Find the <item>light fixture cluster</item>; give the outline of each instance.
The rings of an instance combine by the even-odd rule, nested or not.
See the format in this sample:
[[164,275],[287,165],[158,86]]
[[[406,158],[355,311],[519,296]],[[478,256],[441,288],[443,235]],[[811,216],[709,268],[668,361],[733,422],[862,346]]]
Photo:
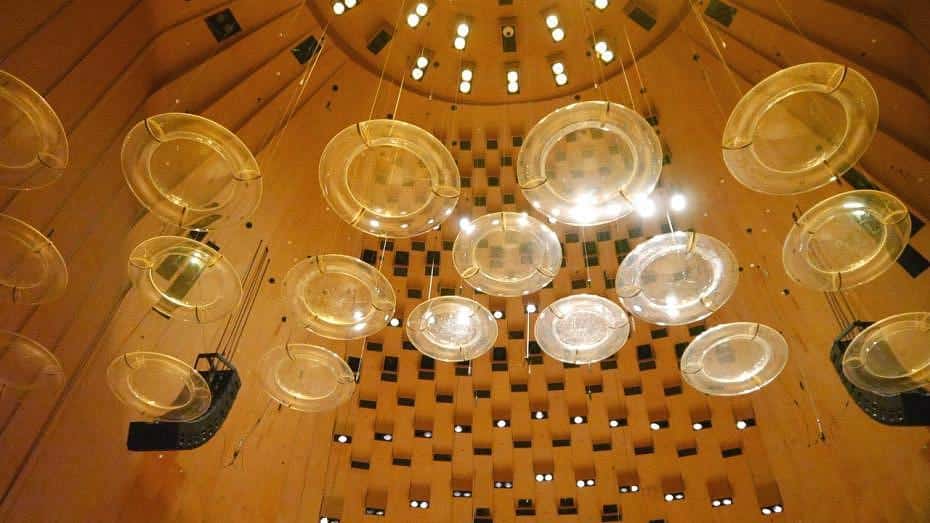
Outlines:
[[622,493],[635,493],[639,492],[640,488],[638,485],[634,484],[630,485],[621,485],[619,488],[619,492]]
[[585,416],[576,415],[578,416],[573,416],[570,420],[571,425],[572,424],[582,424],[586,423],[587,419]]
[[624,419],[618,418],[611,418],[608,423],[610,428],[615,428],[626,425],[626,421]]
[[615,57],[614,53],[607,41],[604,39],[598,39],[593,46],[594,51],[600,60],[605,63],[609,63],[613,61]]
[[464,50],[467,44],[467,39],[470,33],[470,23],[466,20],[462,20],[456,25],[455,36],[453,42],[453,47],[457,50]]
[[378,508],[366,508],[365,511],[366,515],[383,517],[385,514],[385,510]]
[[596,480],[594,479],[580,479],[576,481],[576,485],[579,489],[580,488],[592,487],[596,485]]
[[[654,217],[659,209],[658,203],[651,197],[643,195],[644,196],[634,197],[633,202],[634,207],[638,215],[644,218]],[[681,212],[685,210],[688,204],[687,199],[684,194],[678,193],[674,193],[669,198],[667,204],[667,210],[674,212]]]
[[341,15],[350,10],[358,5],[358,0],[335,0],[332,4],[332,9],[335,15]]
[[344,434],[334,434],[334,441],[341,444],[347,444],[351,443],[351,436]]
[[499,419],[495,421],[495,426],[498,428],[505,428],[510,426],[510,424],[509,420],[505,419]]
[[665,501],[669,502],[678,501],[684,500],[685,496],[684,492],[674,492],[672,493],[666,493],[664,497]]
[[565,86],[568,82],[568,78],[566,70],[566,66],[562,60],[556,60],[551,63],[551,71],[555,82],[557,86]]
[[322,517],[320,517],[319,522],[320,523],[340,523],[340,520],[336,518]]
[[770,515],[776,513],[780,513],[783,511],[783,507],[779,504],[769,506],[760,508],[763,515]]
[[375,439],[377,440],[389,442],[393,440],[393,435],[389,433],[376,433],[375,435]]
[[416,59],[411,70],[411,77],[417,81],[421,81],[424,77],[431,63],[431,51],[424,49]]
[[[463,64],[460,74],[460,79],[459,92],[463,94],[469,94],[472,89],[472,83],[474,76],[474,64]],[[467,218],[463,218],[460,221],[460,227],[464,229],[473,229],[474,227]]]
[[725,498],[713,499],[711,502],[712,507],[717,508],[723,506],[727,506],[732,505],[733,501],[732,498],[726,497]]
[[431,6],[426,2],[422,1],[416,3],[412,11],[408,13],[406,20],[409,27],[414,28],[418,26],[423,18],[425,18],[429,12]]
[[712,426],[711,420],[703,420],[701,421],[697,421],[692,424],[692,429],[695,431],[699,431]]
[[494,488],[501,489],[512,489],[513,487],[513,483],[508,481],[509,482],[496,481],[494,484]]
[[670,427],[667,420],[657,420],[650,422],[649,427],[651,430],[656,431]]
[[535,478],[537,482],[549,482],[553,481],[554,477],[552,473],[548,473],[542,474],[543,473],[539,473],[535,475]]
[[428,509],[429,507],[429,502],[426,500],[410,500],[410,506],[411,508],[422,509]]
[[427,430],[416,430],[415,433],[415,437],[417,437],[427,439],[431,439],[433,435],[431,431]]
[[561,24],[561,21],[559,17],[556,13],[549,11],[544,16],[546,25],[550,32],[551,37],[554,42],[561,42],[565,37],[565,31]]
[[755,420],[750,418],[748,419],[742,419],[736,421],[736,428],[739,430],[744,430],[747,428],[755,425]]
[[472,497],[472,492],[470,491],[464,491],[454,490],[453,493],[453,497],[463,497],[468,498]]
[[455,426],[454,424],[453,431],[456,433],[471,433],[473,428],[469,425],[456,424]]
[[519,70],[517,64],[509,64],[506,69],[506,85],[507,93],[511,95],[520,93],[519,76]]
[[596,9],[602,10],[606,9],[609,5],[609,0],[592,0],[592,3]]

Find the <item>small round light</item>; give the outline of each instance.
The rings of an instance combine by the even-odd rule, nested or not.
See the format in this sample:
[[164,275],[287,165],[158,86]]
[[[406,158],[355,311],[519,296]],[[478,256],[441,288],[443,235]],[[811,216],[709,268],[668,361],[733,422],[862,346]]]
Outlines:
[[639,486],[637,485],[632,485],[630,488],[631,492],[638,492],[639,490]]
[[549,473],[548,472],[545,476],[545,480],[548,481],[552,481],[553,479],[553,474]]
[[462,81],[464,82],[461,82],[459,88],[460,92],[464,94],[468,94],[470,92],[471,88],[471,83],[466,81]]
[[535,478],[537,482],[540,482],[544,481],[545,477],[543,474],[536,474]]
[[417,508],[419,504],[417,501],[413,500],[411,501],[410,502],[410,506],[413,508]]
[[594,6],[598,9],[602,10],[607,8],[609,1],[607,0],[594,0]]
[[429,503],[426,501],[421,501],[418,508],[425,509],[429,507]]
[[721,506],[721,501],[717,499],[713,499],[715,500],[712,500],[712,505],[713,507],[717,507]]
[[670,502],[674,500],[674,495],[672,494],[666,494],[664,497],[664,499],[668,502]]
[[613,419],[612,419],[609,422],[609,426],[612,428],[620,427],[618,426],[620,425],[619,420]]
[[559,23],[559,17],[555,14],[549,14],[545,19],[547,27],[551,29],[558,27]]
[[662,427],[656,422],[651,422],[649,426],[651,430],[656,431],[660,429]]
[[456,29],[456,33],[458,36],[463,38],[469,36],[470,28],[468,24],[463,22],[458,25]]
[[471,82],[473,78],[473,72],[471,69],[465,68],[466,69],[462,69],[461,74],[460,76],[462,81],[467,82]]
[[408,25],[412,28],[413,28],[417,27],[420,21],[420,17],[418,14],[414,13],[409,13],[406,20]]
[[595,480],[593,479],[589,479],[585,481],[586,486],[594,486],[595,484]]
[[340,443],[345,443],[348,441],[348,437],[344,435],[340,435],[337,437],[337,441]]
[[519,84],[516,82],[509,82],[507,86],[508,93],[513,94],[517,93],[519,90]]
[[608,50],[608,46],[606,42],[604,41],[598,41],[594,46],[595,51],[599,54],[602,54]]
[[585,481],[583,480],[578,480],[576,483],[577,487],[581,488],[585,487]]
[[507,72],[507,81],[511,83],[513,83],[518,82],[519,78],[519,72],[515,70],[511,70]]
[[507,423],[506,421],[507,420],[501,419],[496,422],[496,426],[499,428],[503,428],[506,427]]
[[528,303],[525,308],[526,312],[530,314],[534,313],[538,310],[536,305],[532,303]]
[[335,2],[332,6],[333,12],[337,15],[341,15],[345,12],[346,8],[344,4],[341,2]]
[[392,327],[396,327],[400,325],[400,320],[397,318],[392,318],[389,323]]
[[733,502],[734,501],[730,498],[725,498],[722,500],[723,504],[728,506],[732,504]]
[[493,315],[495,319],[502,319],[504,315],[503,312],[499,310],[495,310],[493,313]]
[[671,210],[678,212],[683,211],[687,206],[687,199],[683,194],[677,193],[672,195],[669,201],[670,206]]
[[391,434],[384,434],[383,436],[383,440],[386,441],[392,441],[393,437]]
[[703,429],[703,427],[702,423],[698,423],[693,423],[692,428],[694,429],[692,430],[698,431]]
[[425,56],[421,56],[417,58],[416,64],[418,68],[425,69],[429,64],[429,59]]
[[564,73],[565,69],[564,63],[560,62],[555,62],[551,65],[552,73],[558,75]]
[[572,421],[576,424],[580,424],[584,421],[583,417],[579,416],[575,416]]
[[354,8],[357,4],[357,0],[344,0],[345,6],[349,9]]
[[780,513],[783,511],[783,507],[780,505],[774,505],[772,508],[772,510],[776,513]]
[[565,30],[560,27],[556,27],[558,28],[553,29],[551,33],[552,39],[556,42],[561,42],[565,37]]
[[418,81],[422,79],[424,75],[424,73],[423,69],[419,68],[413,68],[411,72],[411,75],[413,79]]
[[608,63],[614,60],[614,55],[613,51],[608,50],[602,53],[601,54],[601,58],[603,62]]
[[420,2],[416,5],[415,10],[416,14],[417,14],[422,17],[424,17],[428,14],[429,6],[424,2]]
[[625,493],[629,492],[629,488],[625,486],[621,486],[619,489],[619,490],[621,493]]
[[457,433],[462,433],[464,429],[461,425],[455,425],[454,427],[454,431]]
[[744,430],[748,426],[747,422],[743,420],[740,420],[736,422],[736,426],[738,430]]
[[682,493],[676,493],[674,496],[675,499],[678,500],[684,499],[684,494]]
[[634,208],[639,215],[646,218],[654,216],[657,210],[657,206],[654,200],[653,200],[647,196],[640,196],[633,199]]
[[568,78],[566,74],[562,73],[555,75],[555,81],[557,85],[562,86],[566,85],[568,81]]
[[465,48],[466,44],[466,40],[462,37],[456,37],[454,40],[453,45],[454,43],[454,48],[458,50],[462,50]]
[[535,418],[538,420],[544,419],[545,415],[546,414],[542,411],[537,411],[535,414]]
[[761,511],[763,515],[768,515],[772,514],[772,510],[766,507],[761,509]]

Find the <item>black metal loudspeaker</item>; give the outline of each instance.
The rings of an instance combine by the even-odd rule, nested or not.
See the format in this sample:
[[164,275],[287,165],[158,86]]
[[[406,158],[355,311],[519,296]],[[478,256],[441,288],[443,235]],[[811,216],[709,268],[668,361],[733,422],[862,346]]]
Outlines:
[[[198,354],[194,367],[203,375],[210,387],[212,394],[211,404],[207,412],[197,419],[186,422],[130,422],[127,440],[127,448],[131,451],[166,451],[194,449],[206,443],[217,433],[226,419],[237,396],[241,383],[237,370],[228,360],[218,353]],[[202,361],[208,362],[209,368],[205,370],[199,370]]]
[[842,366],[843,356],[848,346],[857,334],[872,324],[872,322],[855,321],[844,330],[835,340],[832,347],[830,356],[834,367],[847,391],[860,409],[877,422],[887,425],[902,426],[930,426],[930,394],[921,389],[892,396],[883,396],[859,388],[850,382],[843,373]]

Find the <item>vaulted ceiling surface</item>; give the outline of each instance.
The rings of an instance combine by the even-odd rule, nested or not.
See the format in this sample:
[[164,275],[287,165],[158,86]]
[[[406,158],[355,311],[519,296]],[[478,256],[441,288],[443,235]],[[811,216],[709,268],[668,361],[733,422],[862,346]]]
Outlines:
[[[867,418],[850,403],[826,355],[838,328],[822,295],[793,285],[781,269],[780,249],[796,206],[802,210],[849,185],[837,185],[796,197],[776,198],[749,192],[729,176],[718,154],[722,125],[741,92],[780,67],[824,58],[854,66],[875,84],[883,111],[879,133],[857,170],[906,200],[917,217],[929,215],[928,53],[914,29],[929,15],[915,3],[906,24],[898,7],[877,2],[727,2],[736,10],[728,26],[704,16],[720,56],[696,16],[709,6],[677,2],[656,25],[672,29],[659,39],[638,28],[616,0],[603,13],[574,0],[551,4],[564,15],[568,37],[561,48],[550,40],[537,2],[437,2],[416,32],[403,24],[391,46],[372,57],[364,46],[382,21],[392,25],[402,3],[365,1],[343,16],[334,18],[327,2],[241,2],[114,2],[93,10],[80,3],[45,1],[5,6],[0,43],[3,67],[33,84],[58,110],[72,139],[72,166],[58,183],[44,191],[0,194],[5,211],[50,231],[73,272],[71,286],[62,301],[35,309],[1,308],[2,327],[22,331],[55,349],[68,375],[63,392],[30,395],[18,406],[3,401],[0,418],[4,520],[315,521],[322,515],[349,521],[472,521],[486,512],[494,522],[517,521],[518,500],[531,499],[538,521],[600,521],[614,504],[625,521],[926,520],[926,474],[926,430],[885,428]],[[512,165],[521,139],[539,118],[574,99],[610,98],[656,117],[670,163],[663,169],[663,190],[687,193],[690,208],[673,225],[710,233],[731,245],[743,268],[739,290],[729,304],[707,322],[760,321],[781,329],[790,342],[793,358],[781,379],[752,396],[734,401],[703,396],[680,381],[675,350],[697,331],[643,325],[617,357],[617,366],[566,368],[547,358],[528,366],[523,357],[529,337],[522,300],[475,297],[506,316],[498,322],[505,359],[480,358],[464,376],[452,365],[437,363],[430,380],[417,351],[404,350],[403,328],[388,328],[365,343],[332,343],[300,332],[283,320],[280,283],[291,264],[307,255],[335,252],[359,256],[372,252],[395,288],[401,319],[426,297],[460,286],[448,249],[459,219],[501,210],[531,210],[517,187]],[[148,318],[124,278],[126,254],[135,244],[163,229],[128,193],[119,168],[119,147],[126,130],[147,115],[177,110],[200,113],[234,130],[259,157],[266,177],[264,200],[250,226],[218,231],[208,236],[243,271],[260,240],[271,247],[272,262],[236,360],[246,382],[229,420],[211,444],[187,453],[134,454],[124,451],[127,414],[104,385],[106,363],[123,351],[151,347],[188,359],[210,347],[218,332]],[[384,248],[328,213],[317,183],[318,158],[329,137],[369,115],[391,114],[432,131],[451,149],[468,184],[457,211],[441,230]],[[357,397],[334,413],[313,415],[270,409],[252,371],[263,351],[288,339],[321,343],[348,357],[362,358]],[[555,224],[567,261],[553,286],[535,297],[540,307],[580,289],[613,298],[610,283],[624,250],[663,230],[662,220],[631,217],[611,226],[584,229]],[[913,277],[898,265],[871,285],[847,295],[858,316],[867,319],[930,307],[930,270]],[[507,17],[517,18],[522,92],[507,96],[498,24]],[[582,17],[612,31],[620,59],[602,71],[591,63]],[[418,84],[403,79],[421,41],[446,58]],[[202,19],[229,7],[242,30],[218,44]],[[329,35],[312,73],[290,52],[308,37],[322,38]],[[451,50],[452,21],[464,12],[475,21],[464,56]],[[466,57],[475,63],[475,91],[463,97],[449,65]],[[545,65],[551,52],[563,52],[572,81],[558,89]],[[642,92],[620,27],[627,26],[646,90]],[[917,252],[930,258],[930,234],[924,227],[911,242]],[[426,273],[427,250],[440,252],[440,270],[432,282]],[[397,358],[397,382],[384,378],[387,357]],[[710,498],[731,494],[733,506],[712,509]],[[760,506],[783,504],[783,515],[761,516]],[[558,515],[561,499],[568,497],[578,514]],[[639,494],[620,493],[620,486],[634,481],[643,486]],[[352,436],[352,445],[333,443],[332,430]],[[669,503],[663,494],[680,488],[687,498]],[[735,420],[756,419],[756,427],[737,431]],[[428,499],[430,509],[410,508],[410,499]],[[386,510],[385,517],[365,516],[366,506]],[[535,482],[539,471],[554,473],[554,482]],[[707,419],[712,427],[695,433],[691,424]],[[669,428],[652,432],[650,422],[668,420]],[[575,481],[591,477],[597,485],[578,489]],[[413,430],[432,430],[434,439],[416,438]],[[471,424],[471,434],[456,434],[455,424]],[[535,410],[547,410],[548,420],[532,421]],[[497,480],[512,482],[513,489],[493,489]],[[588,417],[582,426],[568,423],[575,414]],[[611,428],[608,419],[626,419],[626,426]],[[511,421],[506,430],[493,427],[501,417]],[[399,252],[409,253],[408,265],[398,263]]]

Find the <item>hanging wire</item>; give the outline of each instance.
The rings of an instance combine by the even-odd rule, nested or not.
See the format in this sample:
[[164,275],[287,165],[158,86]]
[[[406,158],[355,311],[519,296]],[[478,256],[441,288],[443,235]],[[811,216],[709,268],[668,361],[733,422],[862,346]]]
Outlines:
[[697,8],[694,0],[688,0],[692,11],[695,17],[711,44],[717,56],[721,62],[730,81],[734,89],[737,93],[738,97],[742,97],[743,92],[735,76],[721,50],[709,27]]
[[651,114],[654,112],[654,108],[648,93],[643,76],[638,65],[638,61],[627,30],[625,17],[621,17],[621,25],[627,45],[629,49],[633,65],[640,87],[640,91],[643,96],[646,107],[647,114]]
[[823,59],[821,50],[799,27],[789,12],[784,6],[781,0],[774,0],[779,9],[799,36],[808,44],[812,51],[812,55],[818,59]]
[[264,408],[256,420],[252,425],[239,439],[234,446],[230,460],[223,466],[226,468],[233,466],[237,461],[245,447],[246,442],[258,428],[268,413],[274,403],[274,400],[268,399]]
[[[603,64],[600,63],[600,59],[596,55],[596,51],[590,54],[594,82],[594,86],[599,92],[601,98],[609,103],[611,102],[609,95],[605,88],[606,81],[603,69]],[[583,23],[589,35],[592,45],[596,43],[595,33],[584,6],[584,0],[578,0],[579,9],[581,13]]]
[[[393,38],[388,46],[384,61],[375,93],[372,102],[368,120],[372,120],[375,109],[381,90],[387,66],[389,64],[391,55],[397,39]],[[393,32],[396,33],[402,19],[406,4],[406,0],[402,0],[398,14],[393,27]]]

